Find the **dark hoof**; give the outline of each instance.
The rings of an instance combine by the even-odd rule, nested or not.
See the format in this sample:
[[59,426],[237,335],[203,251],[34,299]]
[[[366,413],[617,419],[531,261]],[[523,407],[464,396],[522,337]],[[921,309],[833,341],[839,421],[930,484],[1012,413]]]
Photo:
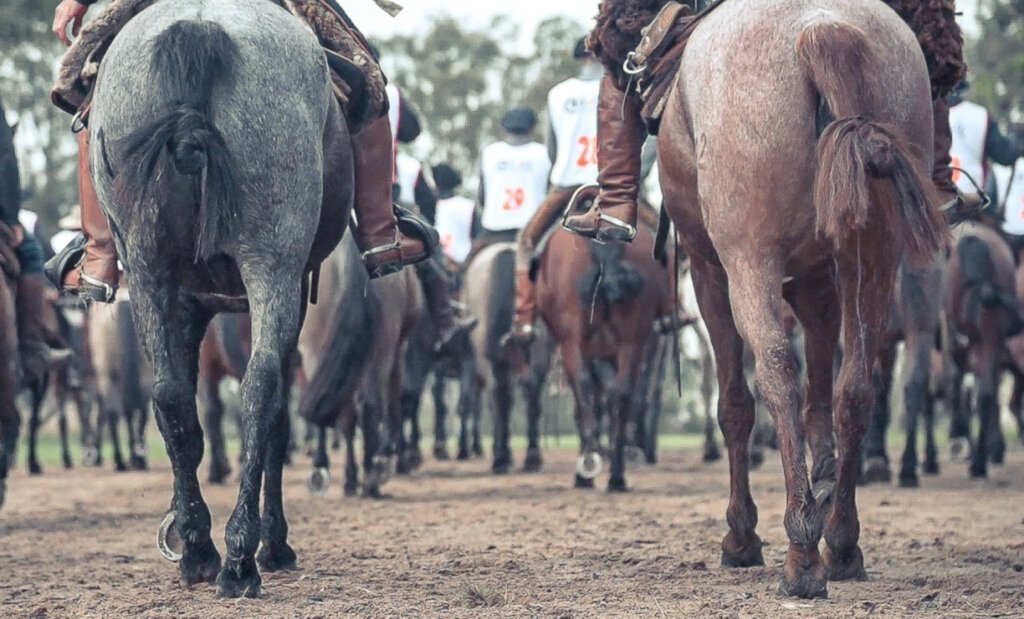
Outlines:
[[2,508],[5,501],[6,495],[6,480],[0,479],[0,508]]
[[232,471],[230,466],[225,464],[220,465],[216,464],[211,464],[208,479],[209,483],[218,484],[225,484],[230,477]]
[[592,489],[595,487],[595,483],[594,479],[588,479],[581,476],[577,474],[574,481],[574,488],[587,489]]
[[221,558],[212,541],[209,541],[207,545],[199,549],[186,552],[182,557],[179,563],[179,578],[182,585],[188,587],[200,583],[213,583],[221,569]]
[[721,452],[717,444],[713,442],[707,442],[704,447],[702,459],[704,463],[712,463],[721,460],[722,456]]
[[543,466],[543,459],[539,451],[540,450],[529,450],[524,461],[523,468],[523,472],[530,473],[539,472]]
[[73,463],[70,458],[71,457],[65,457],[62,462],[64,470],[69,470],[73,469]]
[[724,538],[722,544],[721,564],[725,567],[736,568],[745,568],[764,565],[762,550],[762,541],[754,534],[752,540],[745,544],[738,543],[735,537],[731,531]]
[[629,491],[624,477],[613,477],[615,476],[609,478],[607,489],[609,493],[625,493]]
[[987,477],[987,470],[984,464],[980,465],[972,464],[969,469],[969,473],[971,477],[976,479],[983,478]]
[[43,474],[43,470],[41,466],[37,463],[29,463],[28,468],[30,475],[39,475]]
[[473,457],[480,458],[484,457],[484,451],[480,445],[474,445],[472,449],[472,453]]
[[129,471],[128,466],[122,461],[116,461],[114,468],[115,472],[125,472]]
[[991,451],[989,462],[994,465],[1000,466],[1004,464],[1005,458],[1005,453],[1003,450]]
[[647,465],[654,465],[658,462],[656,454],[653,452],[649,452],[644,455]]
[[354,482],[346,482],[343,487],[343,495],[347,497],[352,497],[357,496],[358,492],[358,483]]
[[788,566],[784,567],[784,575],[780,587],[780,592],[785,595],[804,599],[827,598],[828,594],[827,589],[828,571],[824,564],[820,561],[807,567],[798,567],[792,570]]
[[362,497],[370,499],[380,499],[382,496],[381,487],[376,484],[364,484],[362,490]]
[[456,459],[458,461],[466,461],[470,460],[470,454],[468,450],[464,450],[460,449],[457,454]]
[[872,457],[865,460],[863,471],[860,476],[859,481],[861,484],[882,483],[889,484],[892,480],[892,473],[888,461],[880,457]]
[[491,469],[492,473],[496,475],[502,475],[506,474],[510,472],[512,467],[509,463],[505,462],[493,462]]
[[293,549],[286,543],[271,545],[263,544],[258,553],[256,558],[259,568],[267,572],[272,572],[295,569],[297,565],[297,557]]
[[216,578],[217,590],[217,596],[223,598],[257,598],[261,592],[261,579],[255,561],[251,558],[240,561],[236,568],[225,567]]
[[919,487],[920,483],[916,472],[910,471],[901,471],[899,478],[899,486],[903,488],[914,488]]
[[940,471],[940,467],[937,461],[928,461],[926,460],[922,467],[922,472],[926,475],[934,476],[939,475]]
[[407,452],[406,457],[406,463],[410,471],[414,471],[420,468],[423,463],[423,458],[422,453],[418,447]]
[[862,581],[867,580],[867,574],[864,568],[862,552],[858,546],[854,546],[853,550],[840,555],[834,554],[831,549],[826,546],[823,558],[829,573],[829,580],[836,581],[847,581],[851,580]]
[[764,450],[761,447],[756,449],[752,449],[749,454],[749,466],[751,470],[755,470],[761,467],[765,460]]
[[137,471],[148,471],[148,463],[146,457],[135,456],[131,456],[130,462],[132,470]]
[[413,470],[405,456],[401,456],[397,461],[395,471],[396,475],[409,475]]
[[446,461],[450,459],[450,456],[445,445],[443,444],[436,444],[433,449],[433,457],[437,460],[442,461]]

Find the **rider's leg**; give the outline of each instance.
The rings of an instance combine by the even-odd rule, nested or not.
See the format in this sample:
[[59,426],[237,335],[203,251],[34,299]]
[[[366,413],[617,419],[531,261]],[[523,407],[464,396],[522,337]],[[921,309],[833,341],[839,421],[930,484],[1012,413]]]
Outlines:
[[37,360],[46,365],[68,359],[72,354],[63,341],[60,334],[56,309],[53,303],[56,299],[57,293],[48,283],[42,272],[42,249],[37,238],[27,233],[16,251],[22,268],[18,281],[15,306],[17,319],[19,346],[24,364],[29,365]]
[[601,193],[586,212],[565,218],[565,227],[582,236],[607,240],[631,241],[636,234],[637,204],[641,165],[641,153],[646,131],[637,101],[619,88],[613,76],[606,74],[601,82],[598,106],[598,130],[597,137],[599,157],[598,181]]
[[46,273],[55,286],[63,292],[76,294],[95,301],[112,302],[118,283],[117,252],[108,222],[101,209],[90,171],[88,149],[88,131],[78,133],[78,179],[82,220],[82,237],[74,241],[47,262]]
[[371,278],[399,271],[403,267],[423,260],[430,256],[437,240],[423,230],[423,239],[404,236],[398,229],[398,221],[391,198],[394,167],[394,152],[388,116],[382,116],[353,137],[355,165],[355,185],[354,208],[357,221],[354,227],[355,239],[363,255],[363,260]]
[[437,332],[437,336],[434,345],[436,351],[443,351],[447,349],[457,335],[462,332],[467,331],[476,325],[477,321],[474,317],[461,317],[456,314],[450,295],[451,286],[449,275],[438,261],[436,256],[416,264],[416,270],[423,287],[427,308]]

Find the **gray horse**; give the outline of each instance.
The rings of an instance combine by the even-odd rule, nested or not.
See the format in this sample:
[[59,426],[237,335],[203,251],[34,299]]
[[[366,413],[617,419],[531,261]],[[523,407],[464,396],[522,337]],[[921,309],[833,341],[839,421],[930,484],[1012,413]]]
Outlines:
[[[256,561],[267,572],[294,567],[297,556],[288,544],[280,478],[289,435],[281,401],[304,310],[305,275],[328,254],[343,233],[350,212],[353,179],[351,142],[342,113],[332,94],[325,57],[314,36],[283,9],[263,0],[185,0],[155,3],[130,22],[112,43],[101,68],[93,98],[90,152],[94,180],[126,270],[134,315],[155,375],[152,400],[174,473],[174,493],[161,535],[164,556],[178,561],[182,585],[215,580],[220,597],[258,596],[262,584]],[[252,317],[253,350],[242,385],[244,455],[237,504],[226,526],[227,555],[224,565],[210,535],[211,515],[200,491],[197,469],[203,453],[203,437],[196,409],[197,349],[214,313],[249,309]],[[265,492],[261,523],[260,488]]]

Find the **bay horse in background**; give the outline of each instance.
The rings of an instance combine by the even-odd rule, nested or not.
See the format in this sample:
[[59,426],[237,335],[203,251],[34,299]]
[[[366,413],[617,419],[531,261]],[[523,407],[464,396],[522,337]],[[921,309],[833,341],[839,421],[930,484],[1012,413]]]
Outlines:
[[[225,378],[231,377],[241,381],[244,377],[245,368],[251,355],[252,339],[252,323],[248,314],[222,314],[215,317],[210,323],[200,346],[199,357],[198,402],[199,413],[203,416],[203,425],[206,438],[209,443],[209,460],[208,482],[218,484],[226,482],[232,472],[227,454],[226,441],[223,427],[225,407],[220,395],[220,385]],[[288,403],[285,396],[286,409]]]
[[[927,69],[915,36],[890,8],[873,0],[738,0],[719,4],[696,25],[685,50],[661,120],[658,156],[665,202],[691,262],[695,287],[715,352],[719,383],[719,418],[729,454],[730,498],[721,560],[724,566],[741,567],[763,564],[756,509],[749,487],[748,441],[754,422],[754,402],[743,376],[743,342],[754,352],[757,384],[777,427],[787,496],[784,524],[789,541],[780,591],[806,599],[827,595],[827,580],[865,579],[855,496],[862,440],[875,398],[870,375],[886,328],[897,270],[905,254],[915,267],[931,260],[945,241],[945,228],[928,175],[933,146],[931,96]],[[805,332],[806,388],[802,401],[797,383],[797,362],[788,345],[781,312],[783,298],[790,302]],[[837,379],[833,384],[833,366],[841,331],[844,353]],[[810,472],[805,458],[808,443],[813,461]],[[823,558],[818,548],[823,532],[826,544]]]
[[[146,432],[153,387],[153,377],[150,365],[146,359],[133,320],[127,289],[120,288],[112,305],[92,305],[88,311],[88,345],[95,388],[95,414],[91,423],[89,453],[95,453],[94,465],[99,466],[102,462],[103,431],[109,432],[115,470],[121,472],[129,470],[146,470],[148,450]],[[127,463],[123,454],[119,428],[122,422],[127,433],[129,457]]]
[[[1024,326],[1017,305],[1015,264],[1010,248],[995,228],[983,223],[965,222],[954,228],[953,249],[947,264],[945,309],[950,331],[952,369],[948,389],[951,417],[950,438],[969,441],[970,425],[973,409],[977,410],[979,420],[977,440],[971,444],[969,472],[972,477],[986,477],[988,462],[1002,464],[1005,450],[1005,440],[1000,426],[998,396],[999,380],[1009,359],[1006,342],[1010,337],[1019,334]],[[973,397],[961,398],[963,375],[968,372],[974,376]]]
[[[196,0],[154,3],[124,27],[107,50],[93,91],[89,153],[95,184],[124,264],[135,319],[154,370],[153,403],[174,473],[173,497],[159,537],[164,556],[177,562],[183,586],[216,580],[218,595],[225,597],[258,596],[262,585],[258,567],[270,571],[295,567],[297,557],[288,543],[282,496],[282,469],[288,446],[288,418],[284,413],[285,388],[306,303],[308,273],[326,257],[344,232],[352,202],[353,158],[346,121],[333,94],[323,52],[315,37],[287,11],[263,0]],[[226,526],[227,555],[224,565],[212,540],[210,511],[200,492],[197,470],[203,454],[203,435],[195,404],[199,344],[214,313],[248,309],[252,318],[252,351],[241,387],[244,428],[239,497]]]
[[362,431],[364,477],[362,487],[365,497],[379,497],[382,488],[402,458],[402,423],[400,402],[404,353],[408,339],[424,309],[421,285],[413,270],[405,269],[399,273],[373,280],[368,278],[355,242],[348,235],[322,265],[319,301],[310,307],[299,341],[302,370],[307,382],[300,399],[300,416],[318,429],[309,488],[315,494],[325,493],[330,480],[326,430],[340,424],[346,442],[345,495],[353,495],[358,489],[358,466],[355,460],[354,433],[358,421]]
[[860,476],[861,483],[883,482],[888,483],[891,479],[886,437],[891,418],[890,397],[894,377],[897,348],[900,341],[904,343],[903,394],[905,442],[898,479],[900,487],[915,487],[919,486],[917,438],[918,423],[923,417],[925,439],[922,472],[927,475],[938,475],[939,469],[935,432],[935,406],[937,398],[933,385],[935,377],[941,379],[942,370],[935,371],[935,355],[941,352],[941,326],[943,309],[945,260],[939,256],[922,269],[912,269],[904,263],[898,273],[893,306],[874,375],[877,393],[875,407],[863,445],[863,469]]
[[603,468],[600,444],[599,408],[608,412],[610,435],[610,464],[609,491],[626,491],[625,464],[629,428],[646,415],[647,385],[643,382],[645,361],[658,347],[657,317],[672,316],[676,306],[668,269],[652,257],[654,235],[652,226],[640,225],[635,240],[630,244],[600,244],[591,240],[583,240],[560,228],[553,231],[539,260],[537,271],[537,308],[558,347],[567,381],[575,399],[575,415],[580,441],[580,456],[575,473],[574,485],[578,488],[591,488]]
[[[506,474],[513,467],[513,457],[510,445],[512,412],[514,403],[513,384],[521,386],[525,400],[528,445],[523,467],[524,472],[540,471],[543,463],[540,442],[541,394],[551,363],[552,343],[545,329],[539,329],[527,356],[529,361],[524,364],[521,351],[511,346],[502,346],[501,339],[512,328],[514,296],[515,243],[502,242],[489,245],[476,254],[467,265],[464,280],[464,298],[469,311],[480,320],[469,335],[473,351],[472,365],[465,371],[473,377],[470,390],[465,391],[459,405],[460,416],[473,415],[476,419],[472,429],[474,453],[479,443],[479,416],[483,408],[483,394],[489,394],[493,417],[493,446],[492,473]],[[469,441],[467,424],[464,417],[459,441],[461,454]]]
[[[14,310],[14,292],[16,288],[14,280],[6,274],[6,270],[0,269],[0,507],[3,506],[6,496],[8,474],[15,457],[19,433],[20,417],[15,400],[18,386],[18,361],[17,328]],[[0,235],[0,244],[9,242]],[[7,122],[0,122],[5,127]],[[12,246],[9,254],[13,254]]]

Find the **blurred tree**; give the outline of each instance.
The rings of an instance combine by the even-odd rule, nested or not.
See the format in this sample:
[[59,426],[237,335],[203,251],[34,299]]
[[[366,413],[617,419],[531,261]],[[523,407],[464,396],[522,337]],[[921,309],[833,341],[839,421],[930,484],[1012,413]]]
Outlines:
[[3,43],[0,52],[0,92],[11,121],[18,123],[19,163],[24,191],[32,197],[24,206],[36,210],[51,229],[61,214],[78,199],[75,181],[74,142],[70,129],[70,117],[51,105],[49,94],[62,48],[50,29],[56,2],[33,0],[4,0],[0,5],[0,39]]
[[1024,0],[980,0],[978,14],[978,37],[967,40],[967,49],[971,87],[969,98],[984,105],[1002,122],[1024,118]]

